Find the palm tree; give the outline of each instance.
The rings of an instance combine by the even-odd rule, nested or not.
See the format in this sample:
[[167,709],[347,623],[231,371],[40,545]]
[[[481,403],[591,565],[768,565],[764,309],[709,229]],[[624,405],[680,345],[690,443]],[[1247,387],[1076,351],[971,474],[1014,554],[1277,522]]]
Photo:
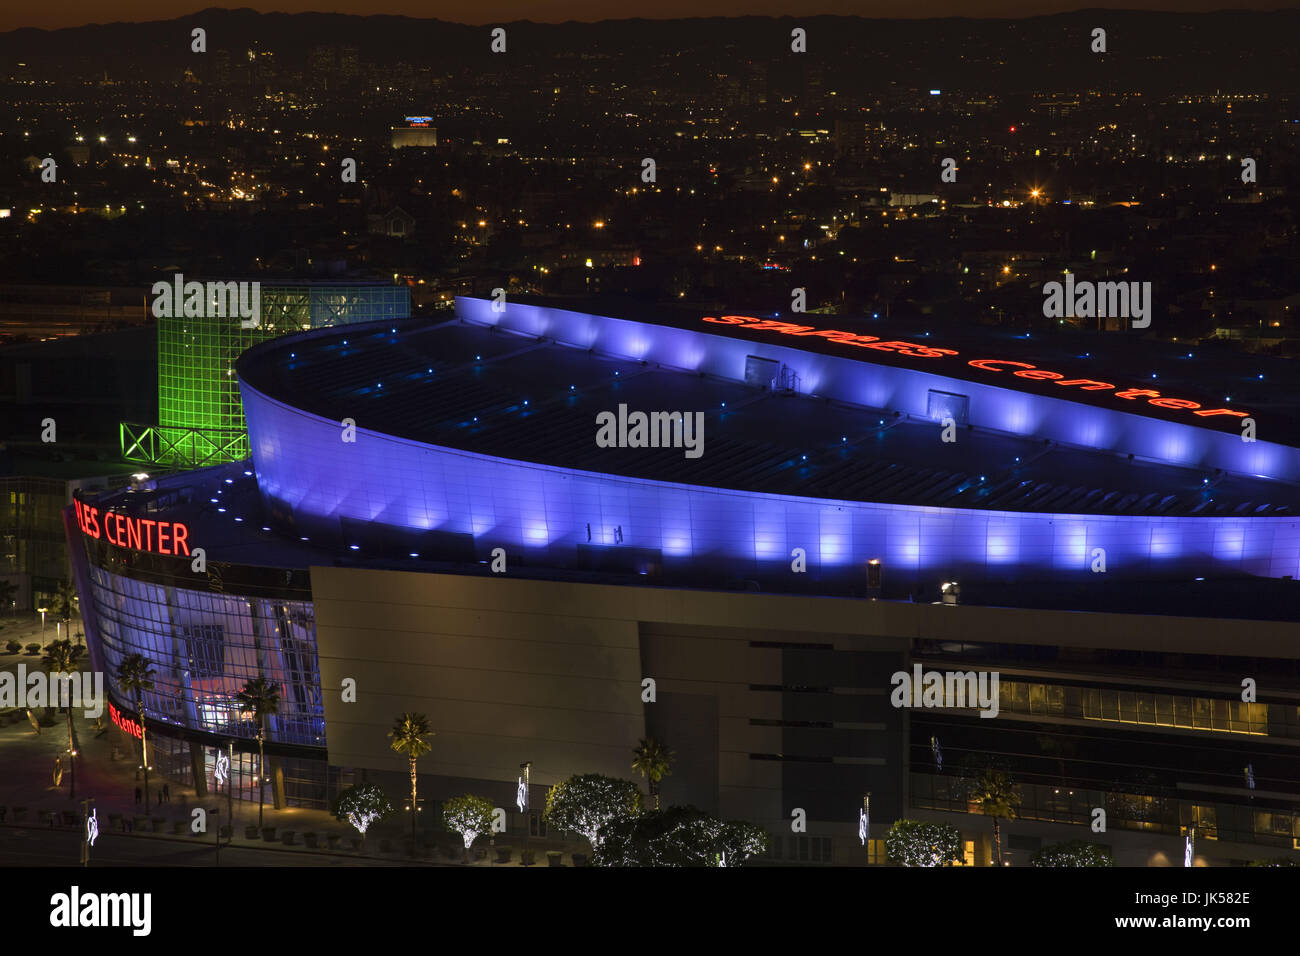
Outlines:
[[429,729],[427,716],[420,713],[406,712],[396,718],[393,728],[389,733],[392,750],[408,756],[411,787],[411,809],[412,847],[416,836],[417,794],[417,759],[431,750],[431,746],[424,738],[435,734]]
[[1016,812],[1022,801],[1019,788],[1005,771],[993,769],[986,769],[979,776],[973,786],[969,799],[979,807],[980,812],[993,818],[996,855],[996,864],[1002,866],[1002,856],[1000,836],[1000,819],[1005,817],[1008,821],[1015,818]]
[[641,739],[638,746],[634,751],[635,758],[632,764],[632,768],[648,779],[650,795],[654,798],[655,810],[661,809],[658,786],[663,777],[671,774],[670,766],[676,755],[654,737]]
[[128,656],[119,665],[117,673],[118,682],[123,691],[132,694],[141,728],[141,762],[144,772],[144,793],[146,812],[149,806],[149,763],[147,757],[147,748],[143,693],[154,689],[154,670],[142,655],[136,653]]
[[[79,660],[84,650],[82,646],[74,646],[70,640],[64,639],[52,642],[46,646],[43,661],[49,674],[69,674],[80,669]],[[75,799],[75,751],[71,699],[67,698],[65,710],[67,715],[68,744],[70,779],[70,799]],[[66,687],[67,677],[64,681]]]
[[58,583],[52,604],[56,619],[63,622],[65,628],[69,627],[73,615],[77,613],[78,594],[70,579]]
[[1040,725],[1038,729],[1042,731],[1036,735],[1036,743],[1042,753],[1046,756],[1055,758],[1058,764],[1058,782],[1061,787],[1066,787],[1066,760],[1074,758],[1077,754],[1077,748],[1074,738],[1065,736],[1057,733],[1055,728],[1049,725]]
[[241,711],[246,714],[251,714],[257,725],[257,739],[259,747],[258,777],[259,789],[259,829],[263,822],[265,773],[264,762],[265,717],[278,713],[281,693],[279,684],[270,682],[264,676],[248,680],[242,690],[236,694],[236,701]]

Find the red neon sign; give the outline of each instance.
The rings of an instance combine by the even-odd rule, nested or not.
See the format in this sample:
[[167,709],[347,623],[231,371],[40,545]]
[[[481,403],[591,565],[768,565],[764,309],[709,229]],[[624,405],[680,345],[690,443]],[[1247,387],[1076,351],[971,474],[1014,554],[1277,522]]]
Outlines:
[[87,505],[74,498],[73,503],[79,527],[84,534],[97,540],[103,538],[119,548],[141,551],[147,551],[170,556],[187,556],[191,553],[188,544],[189,529],[184,523],[134,517],[109,510],[101,512],[98,508]]
[[[1068,379],[1062,374],[1038,368],[1031,364],[1006,360],[978,359],[968,362],[970,366],[993,372],[1000,372],[1004,370],[992,366],[1020,367],[1020,371],[1012,372],[1015,376],[1038,381],[1053,381],[1057,386],[1077,387],[1090,391],[1116,389],[1114,384],[1092,379]],[[1114,397],[1131,401],[1146,397],[1151,404],[1162,408],[1188,410],[1201,417],[1223,415],[1246,417],[1249,413],[1224,408],[1203,409],[1199,402],[1163,396],[1159,391],[1142,388],[1132,388],[1116,391]]]
[[[911,357],[936,358],[959,355],[957,351],[902,341],[881,341],[878,337],[837,330],[819,330],[812,326],[741,316],[702,317],[702,322],[741,326],[746,331],[771,331],[794,336],[817,337],[847,345],[889,352]],[[1063,374],[1039,368],[1033,364],[1011,360],[977,359],[968,361],[968,365],[985,371],[999,373],[1012,370],[1012,376],[1035,381],[1051,381],[1057,386],[1075,387],[1088,391],[1115,390],[1117,385],[1093,379],[1067,378]],[[1187,410],[1200,417],[1227,415],[1245,418],[1251,413],[1222,408],[1208,409],[1193,401],[1164,396],[1158,391],[1142,387],[1116,390],[1113,397],[1130,401],[1145,397],[1151,405],[1166,409]]]
[[703,321],[718,324],[743,325],[746,331],[775,331],[790,335],[819,337],[849,345],[917,357],[940,358],[946,355],[958,355],[955,350],[943,349],[902,341],[883,341],[874,336],[862,335],[840,330],[818,330],[814,327],[773,320],[764,320],[740,316],[724,316],[720,317],[704,317]]
[[110,701],[108,705],[111,721],[120,729],[126,733],[138,739],[142,739],[143,731],[140,725],[136,721],[123,717],[116,707]]

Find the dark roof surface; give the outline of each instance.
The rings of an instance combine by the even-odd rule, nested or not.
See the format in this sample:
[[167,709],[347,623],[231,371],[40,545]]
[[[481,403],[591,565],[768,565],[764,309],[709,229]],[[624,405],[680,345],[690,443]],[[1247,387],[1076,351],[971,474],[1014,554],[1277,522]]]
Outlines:
[[[1300,370],[1294,360],[1236,351],[1224,343],[1165,342],[1145,339],[1140,331],[1097,333],[1064,328],[1052,334],[948,321],[936,316],[906,321],[867,316],[751,312],[643,303],[616,296],[552,297],[517,295],[509,301],[670,326],[778,345],[876,364],[904,367],[1114,409],[1117,405],[1113,392],[1070,389],[1066,395],[1049,381],[1033,381],[968,366],[970,359],[1009,359],[1060,372],[1068,378],[1088,378],[1114,383],[1118,388],[1153,388],[1163,395],[1197,401],[1206,409],[1226,407],[1249,412],[1257,421],[1260,435],[1279,443],[1300,446]],[[702,316],[724,316],[730,311],[743,315],[865,335],[957,350],[960,356],[939,359],[911,358],[807,336],[796,337],[773,331],[748,331],[738,326],[702,322]],[[1130,413],[1238,433],[1239,419],[1228,416],[1189,418],[1186,411],[1120,401]]]
[[[934,423],[805,396],[777,394],[743,384],[600,355],[453,319],[435,326],[421,320],[360,325],[284,337],[257,346],[242,355],[237,372],[250,387],[287,404],[332,420],[354,419],[358,427],[424,443],[579,470],[775,494],[926,506],[1054,513],[1279,516],[1300,510],[1300,489],[1286,483],[1167,465],[977,429],[964,430],[960,442],[935,442]],[[693,460],[680,448],[600,448],[595,441],[597,413],[617,410],[622,403],[630,410],[704,411],[704,454]]]

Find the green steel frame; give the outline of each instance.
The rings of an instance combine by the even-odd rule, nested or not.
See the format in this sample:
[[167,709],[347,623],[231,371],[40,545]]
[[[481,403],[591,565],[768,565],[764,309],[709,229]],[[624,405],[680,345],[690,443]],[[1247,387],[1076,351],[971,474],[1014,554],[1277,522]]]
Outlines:
[[242,460],[250,456],[246,433],[238,429],[204,429],[161,426],[122,422],[120,426],[120,437],[123,459],[130,462],[186,469]]
[[404,319],[410,316],[410,294],[407,285],[306,283],[262,285],[260,326],[244,329],[238,318],[204,317],[158,318],[158,374],[159,418],[158,425],[120,424],[122,456],[126,461],[175,467],[195,467],[241,460],[250,456],[238,384],[234,369],[236,358],[246,349],[265,340],[299,330],[388,319]]

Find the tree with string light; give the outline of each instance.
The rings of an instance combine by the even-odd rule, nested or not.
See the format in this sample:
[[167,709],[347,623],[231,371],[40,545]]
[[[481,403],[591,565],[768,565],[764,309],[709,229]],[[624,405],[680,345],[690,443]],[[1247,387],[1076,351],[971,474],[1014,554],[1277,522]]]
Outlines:
[[553,786],[548,793],[543,817],[550,827],[583,835],[595,850],[599,849],[603,829],[614,820],[635,816],[641,808],[641,790],[631,781],[594,774],[573,776]]
[[348,788],[338,795],[331,812],[335,818],[350,824],[359,832],[361,839],[360,849],[363,849],[367,830],[374,823],[385,818],[395,811],[383,789],[366,781]]
[[901,819],[894,822],[886,836],[885,845],[887,856],[892,862],[904,867],[937,867],[960,862],[960,831],[952,825],[931,823],[915,820]]
[[485,798],[468,794],[444,801],[443,807],[443,821],[449,829],[460,834],[464,844],[464,861],[468,862],[470,848],[477,837],[491,831],[494,807],[492,802]]

